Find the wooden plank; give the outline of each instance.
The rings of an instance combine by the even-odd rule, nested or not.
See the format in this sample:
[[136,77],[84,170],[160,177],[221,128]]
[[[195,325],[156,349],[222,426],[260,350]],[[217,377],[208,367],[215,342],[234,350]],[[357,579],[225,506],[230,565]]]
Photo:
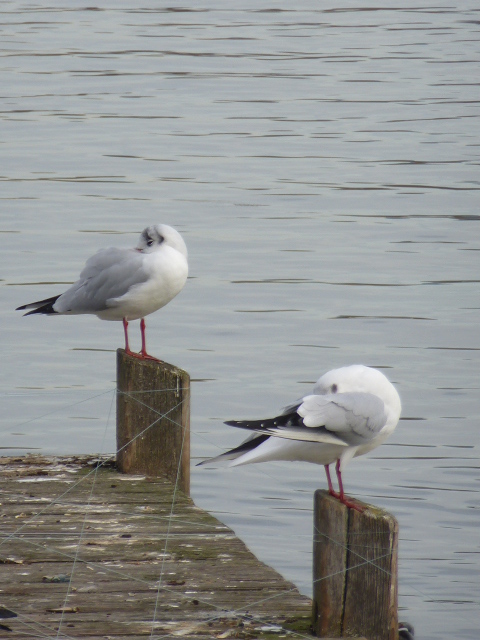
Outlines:
[[185,493],[190,493],[190,379],[188,373],[179,368],[164,362],[137,358],[127,354],[123,349],[117,349],[117,465],[121,472],[131,474],[141,473],[150,476],[164,476]]
[[0,459],[1,500],[0,555],[0,604],[17,613],[19,617],[0,621],[9,627],[8,637],[16,640],[25,637],[56,637],[62,615],[59,610],[66,607],[58,638],[93,640],[107,637],[113,640],[135,639],[164,636],[200,640],[221,637],[266,639],[279,636],[269,631],[291,630],[308,636],[311,620],[311,601],[272,569],[260,563],[228,527],[194,505],[189,497],[178,491],[165,479],[121,475],[106,464],[96,470],[94,457],[59,459],[30,456],[26,458]]
[[398,524],[395,518],[384,510],[356,501],[364,510],[360,512],[354,509],[350,509],[324,491],[316,491],[314,506],[314,577],[313,627],[317,636],[322,637],[330,635],[352,637],[363,635],[370,640],[398,640]]

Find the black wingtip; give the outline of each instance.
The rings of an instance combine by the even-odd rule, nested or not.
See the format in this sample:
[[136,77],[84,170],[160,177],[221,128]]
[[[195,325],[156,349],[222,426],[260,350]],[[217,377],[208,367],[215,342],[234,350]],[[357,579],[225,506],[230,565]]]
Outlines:
[[40,308],[31,310],[26,313],[22,315],[26,316],[34,314],[54,314],[53,307],[51,310],[47,310],[44,306]]
[[303,426],[303,420],[296,411],[298,404],[290,412],[279,415],[273,418],[262,419],[258,420],[245,420],[241,421],[231,420],[225,422],[226,425],[259,432],[267,432],[278,427],[293,426]]
[[53,306],[60,296],[58,295],[53,297],[39,301],[20,306],[15,309],[20,310],[32,309],[23,315],[25,316],[35,314],[45,314],[50,315],[58,313],[53,309]]

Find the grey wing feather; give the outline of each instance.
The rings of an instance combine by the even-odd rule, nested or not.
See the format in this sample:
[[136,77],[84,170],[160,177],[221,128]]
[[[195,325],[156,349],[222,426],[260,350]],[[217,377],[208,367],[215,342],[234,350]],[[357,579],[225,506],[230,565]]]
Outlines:
[[298,441],[313,442],[325,444],[329,444],[339,446],[348,446],[349,442],[340,437],[331,433],[324,427],[311,428],[307,427],[301,427],[297,426],[293,427],[288,427],[280,426],[275,428],[267,428],[261,432],[264,433],[268,433],[276,437],[294,440]]
[[324,427],[330,433],[341,439],[349,445],[358,445],[366,443],[376,437],[386,423],[387,417],[383,401],[374,394],[353,392],[347,393],[306,396],[298,409],[298,413],[302,417],[305,427],[316,429]]
[[100,251],[88,259],[81,273],[78,281],[59,298],[56,304],[56,310],[61,313],[97,312],[115,305],[114,299],[125,295],[132,286],[146,282],[148,277],[142,266],[142,255],[134,250],[113,248],[107,248]]
[[[348,443],[336,435],[327,430],[324,425],[320,424],[314,427],[306,426],[299,411],[300,407],[306,398],[302,398],[285,407],[282,413],[278,418],[258,421],[261,425],[261,428],[257,429],[257,433],[268,433],[274,436],[289,439],[300,441],[313,442],[342,446],[348,446]],[[288,417],[288,421],[282,421],[280,418],[284,416]],[[255,424],[255,422],[249,424]]]

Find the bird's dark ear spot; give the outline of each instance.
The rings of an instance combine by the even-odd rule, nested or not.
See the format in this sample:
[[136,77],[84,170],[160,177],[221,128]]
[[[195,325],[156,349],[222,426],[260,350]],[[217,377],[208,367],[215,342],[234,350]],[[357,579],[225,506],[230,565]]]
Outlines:
[[338,388],[336,384],[333,384],[331,387],[331,391],[333,394],[337,393]]

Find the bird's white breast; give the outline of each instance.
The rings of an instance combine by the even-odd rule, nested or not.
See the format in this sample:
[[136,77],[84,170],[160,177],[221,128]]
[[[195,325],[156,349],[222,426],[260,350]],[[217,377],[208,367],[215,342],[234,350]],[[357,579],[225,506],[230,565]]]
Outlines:
[[154,312],[164,306],[180,292],[185,284],[188,273],[188,264],[185,256],[172,247],[164,246],[161,251],[144,255],[142,267],[146,275],[145,282],[133,285],[123,296],[107,301],[109,308],[97,314],[102,319],[120,320],[125,317],[128,321],[138,319]]

